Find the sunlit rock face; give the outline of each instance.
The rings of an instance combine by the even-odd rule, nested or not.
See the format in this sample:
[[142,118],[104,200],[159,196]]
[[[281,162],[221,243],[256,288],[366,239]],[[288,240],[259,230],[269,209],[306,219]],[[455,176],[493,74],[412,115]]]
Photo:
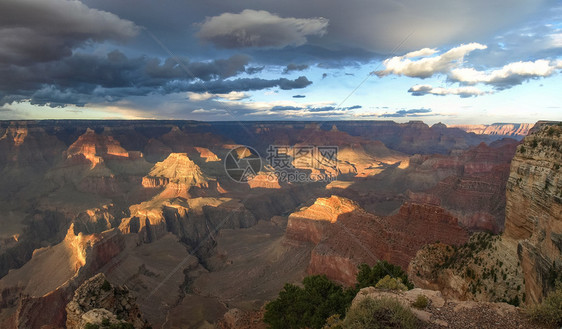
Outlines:
[[19,269],[12,271],[0,280],[0,307],[13,310],[10,318],[0,319],[7,322],[5,328],[40,328],[46,325],[57,327],[64,326],[66,317],[65,306],[70,300],[75,289],[83,282],[92,276],[116,256],[123,251],[125,247],[122,235],[117,230],[108,231],[101,234],[86,235],[74,232],[74,226],[71,225],[64,240],[59,244],[41,249],[35,251],[31,260]]
[[94,130],[88,128],[86,132],[81,136],[71,145],[69,147],[67,151],[67,158],[71,159],[77,157],[82,157],[89,161],[93,168],[104,161],[104,159],[119,158],[128,158],[129,154],[113,137],[96,134]]
[[217,155],[207,148],[199,147],[194,147],[194,149],[198,152],[200,157],[206,160],[204,161],[206,162],[212,162],[221,161],[221,160]]
[[280,189],[281,186],[278,179],[274,174],[270,173],[263,172],[259,172],[258,174],[248,179],[248,184],[250,188]]
[[533,302],[540,301],[551,287],[552,273],[559,273],[562,269],[562,130],[562,126],[558,124],[543,124],[539,122],[530,134],[518,148],[511,165],[511,170],[507,186],[507,193],[505,235],[519,241],[518,252],[525,277],[527,297]]
[[143,177],[143,187],[160,187],[165,186],[171,183],[177,185],[177,188],[184,188],[188,189],[192,186],[202,187],[207,185],[207,181],[199,167],[190,159],[186,153],[171,153],[164,161],[156,163],[147,176]]
[[325,274],[330,278],[349,285],[354,284],[358,265],[362,263],[374,264],[378,260],[383,259],[399,265],[405,268],[420,247],[428,243],[442,241],[453,244],[464,243],[468,238],[468,232],[459,226],[456,218],[437,206],[407,203],[403,205],[397,214],[387,217],[379,217],[365,211],[351,200],[337,196],[326,198],[319,198],[312,205],[290,215],[285,236],[290,241],[297,241],[314,244],[308,269],[308,274]]
[[485,125],[451,125],[448,127],[454,128],[458,128],[470,133],[473,133],[481,135],[491,135],[506,136],[518,138],[522,138],[525,137],[533,126],[534,125],[529,123],[513,124],[509,124],[495,123],[497,124]]

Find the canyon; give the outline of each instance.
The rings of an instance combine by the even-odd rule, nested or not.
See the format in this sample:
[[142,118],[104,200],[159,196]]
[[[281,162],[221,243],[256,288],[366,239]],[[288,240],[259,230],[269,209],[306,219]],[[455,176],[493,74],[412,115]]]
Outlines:
[[[503,296],[537,302],[547,293],[552,271],[560,271],[561,230],[560,205],[560,127],[551,123],[539,123],[521,143],[518,139],[529,127],[517,126],[468,132],[440,124],[429,126],[422,122],[396,123],[389,121],[280,122],[116,121],[81,121],[51,120],[0,122],[0,324],[2,328],[80,327],[105,315],[116,321],[121,301],[144,320],[134,325],[173,328],[184,324],[197,329],[212,326],[234,312],[255,312],[276,296],[286,282],[299,282],[305,275],[322,274],[344,285],[354,285],[358,264],[386,260],[409,270],[415,284],[456,298],[489,301],[500,300],[487,292],[473,293],[469,282],[453,269],[456,262],[434,276],[433,269],[455,250],[464,250],[487,232],[495,234],[479,252],[483,255],[496,248],[506,252],[489,260],[507,259],[503,272],[514,278]],[[232,179],[225,168],[227,157],[235,151],[239,161],[252,153],[240,146],[251,147],[260,155],[260,171],[243,183]],[[283,180],[270,161],[270,145],[285,147],[294,177],[314,177],[325,174],[337,180]],[[77,296],[84,296],[84,285],[96,288],[107,280],[114,291],[122,291],[118,304],[114,295],[84,305]],[[326,167],[324,158],[309,158],[299,150],[317,146],[337,148],[337,157]]]
[[500,301],[532,305],[541,302],[549,292],[554,289],[556,280],[560,280],[562,253],[560,246],[562,211],[561,154],[562,128],[561,123],[545,122],[538,122],[518,147],[512,160],[506,186],[505,229],[502,234],[494,237],[486,236],[473,236],[470,242],[458,250],[444,244],[429,245],[421,249],[409,266],[409,273],[417,286],[440,290],[450,297],[468,299]]

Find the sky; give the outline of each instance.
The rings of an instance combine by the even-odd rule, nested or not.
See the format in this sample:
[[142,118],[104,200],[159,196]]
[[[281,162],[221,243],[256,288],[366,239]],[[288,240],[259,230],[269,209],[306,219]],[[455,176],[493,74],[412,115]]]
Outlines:
[[430,124],[441,122],[448,124],[532,123],[538,120],[562,120],[562,2],[541,0],[481,0],[463,1],[441,0],[288,0],[282,1],[258,0],[166,0],[162,1],[132,0],[111,1],[101,0],[0,0],[0,120],[17,119],[181,119],[214,121],[247,120],[393,120],[399,122],[421,120]]

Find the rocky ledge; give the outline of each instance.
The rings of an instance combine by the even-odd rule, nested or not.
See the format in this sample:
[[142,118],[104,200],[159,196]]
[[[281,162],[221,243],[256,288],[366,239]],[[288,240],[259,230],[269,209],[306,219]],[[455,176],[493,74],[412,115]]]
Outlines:
[[142,329],[146,329],[150,327],[145,319],[144,320],[135,299],[130,293],[127,287],[115,287],[107,280],[104,274],[100,273],[84,282],[75,292],[73,298],[66,306],[67,317],[66,326],[69,329],[81,329],[86,328],[90,325],[107,325],[119,328]]
[[[407,291],[389,291],[369,287],[360,290],[354,299],[351,308],[355,308],[358,303],[366,298],[371,298],[375,299],[384,298],[392,298],[397,300],[404,306],[410,308],[415,315],[421,322],[420,328],[437,329],[447,328],[452,329],[479,328],[499,329],[526,328],[542,328],[530,321],[520,308],[504,303],[493,303],[483,302],[479,303],[470,301],[461,301],[454,299],[444,299],[438,291],[428,290],[418,288]],[[421,294],[429,301],[427,307],[421,309],[411,306]]]

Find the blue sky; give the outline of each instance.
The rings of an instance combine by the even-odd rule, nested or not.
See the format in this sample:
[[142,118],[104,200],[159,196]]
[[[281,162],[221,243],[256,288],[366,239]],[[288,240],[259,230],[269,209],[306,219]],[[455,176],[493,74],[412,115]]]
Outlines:
[[154,2],[146,0],[110,2],[99,0],[2,0],[0,7],[0,119],[81,119],[128,118],[219,120],[390,120],[399,121],[422,120],[428,123],[467,124],[502,122],[534,122],[538,120],[562,120],[562,6],[559,1],[457,1],[431,0],[422,2],[413,0],[339,1],[332,0],[296,1],[243,0],[232,2],[215,0]]

